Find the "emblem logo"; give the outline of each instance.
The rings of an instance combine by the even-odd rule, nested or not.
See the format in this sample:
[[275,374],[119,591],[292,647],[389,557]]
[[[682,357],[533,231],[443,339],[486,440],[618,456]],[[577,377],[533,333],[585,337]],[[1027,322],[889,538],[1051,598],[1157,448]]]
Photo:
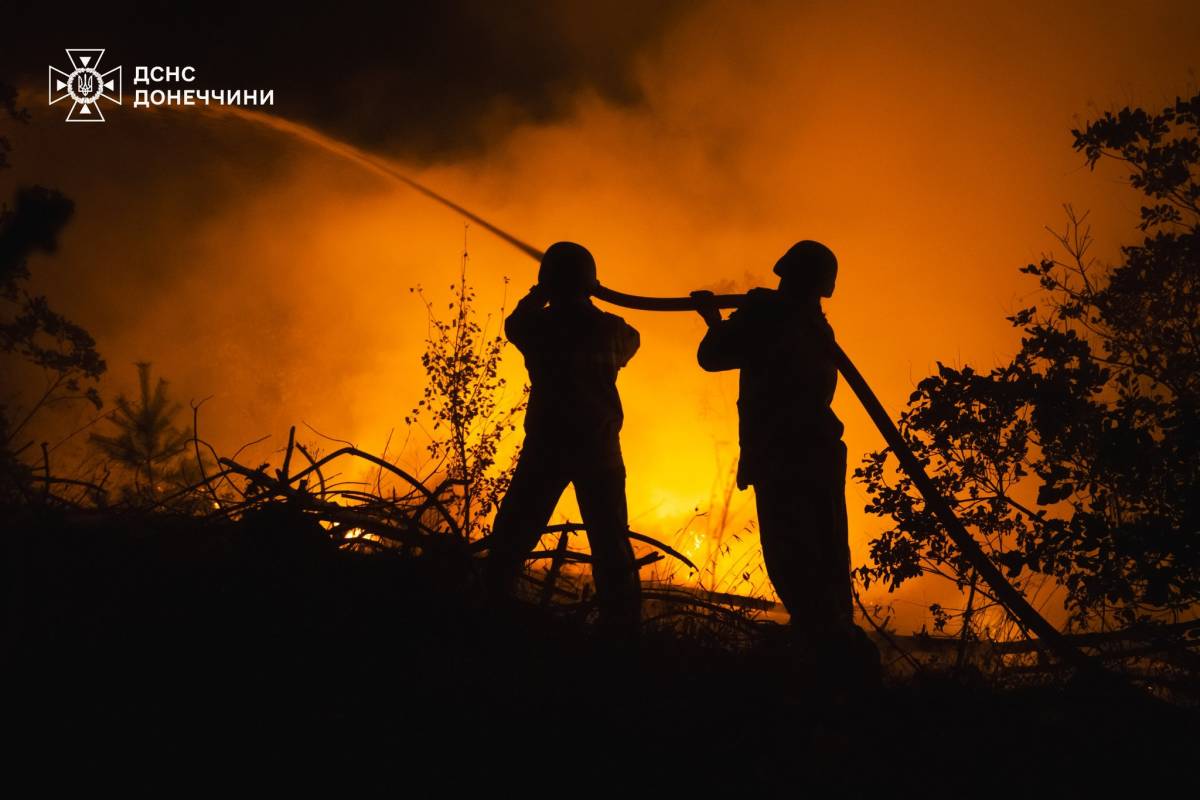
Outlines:
[[100,106],[101,99],[122,105],[122,69],[119,65],[105,72],[100,72],[100,61],[105,53],[105,49],[65,49],[72,69],[68,72],[49,66],[48,95],[50,106],[70,97],[73,103],[66,117],[67,122],[104,122]]

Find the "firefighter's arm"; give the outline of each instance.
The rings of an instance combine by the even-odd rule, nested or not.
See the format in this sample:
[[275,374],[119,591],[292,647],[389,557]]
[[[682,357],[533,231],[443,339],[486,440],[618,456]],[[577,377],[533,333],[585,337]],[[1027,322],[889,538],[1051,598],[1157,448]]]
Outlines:
[[517,303],[513,311],[505,321],[505,334],[510,342],[523,352],[537,338],[537,325],[540,311],[546,306],[548,299],[540,286],[534,285],[526,296]]
[[710,328],[718,324],[722,321],[720,311],[715,302],[715,296],[713,292],[706,290],[699,290],[690,292],[690,297],[695,301],[697,312]]
[[640,333],[630,325],[622,321],[618,335],[617,364],[618,368],[624,367],[629,362],[640,347]]
[[746,353],[752,339],[749,330],[751,317],[741,310],[736,311],[726,319],[721,319],[719,311],[715,306],[705,302],[712,297],[712,292],[693,292],[692,296],[698,300],[698,311],[709,327],[698,348],[697,359],[700,366],[707,371],[722,371],[742,368],[746,359]]
[[704,370],[712,372],[739,369],[742,365],[741,353],[736,332],[731,330],[730,320],[722,320],[711,326],[699,344],[697,355],[697,361]]

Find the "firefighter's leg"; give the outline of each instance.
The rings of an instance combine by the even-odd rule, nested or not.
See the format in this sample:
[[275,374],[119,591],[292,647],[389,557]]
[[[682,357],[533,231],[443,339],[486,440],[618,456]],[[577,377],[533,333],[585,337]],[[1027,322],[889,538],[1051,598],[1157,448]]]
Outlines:
[[773,469],[763,470],[764,478],[755,485],[765,566],[781,600],[789,612],[796,627],[818,637],[830,632],[843,631],[851,625],[850,561],[845,493],[846,449],[842,442],[834,442],[827,445],[810,445],[787,452]]
[[635,557],[628,535],[628,522],[625,492],[625,469],[618,453],[588,464],[574,474],[575,490],[593,558],[593,571],[602,624],[611,629],[631,634],[635,632],[640,622],[640,581],[634,567]]
[[813,599],[818,625],[816,634],[832,671],[830,675],[846,686],[867,687],[878,686],[883,676],[879,651],[866,632],[854,625],[852,590],[844,485],[830,485],[815,505],[823,510],[824,518],[819,531],[823,537],[821,574]]
[[537,544],[558,500],[568,484],[568,478],[558,458],[526,448],[520,456],[511,481],[494,519],[488,558],[485,565],[485,582],[490,596],[497,599],[513,596],[517,579],[523,570],[526,556]]
[[812,629],[820,635],[837,637],[849,631],[853,624],[847,513],[845,495],[846,449],[843,443],[839,442],[828,447],[810,450],[796,486],[805,519],[802,535],[812,541],[808,552],[813,559],[812,578],[805,601],[810,613]]
[[811,492],[819,526],[813,531],[821,536],[821,576],[812,600],[821,626],[818,631],[832,668],[843,683],[860,686],[878,686],[882,675],[879,651],[866,633],[855,625],[853,619],[852,580],[850,576],[851,558],[849,549],[844,477],[845,473],[845,447],[829,455],[827,475],[828,481],[814,483]]
[[811,489],[814,520],[813,534],[820,537],[819,556],[821,560],[814,601],[817,605],[817,615],[831,633],[845,632],[853,626],[851,576],[851,560],[848,539],[848,524],[844,484],[832,483],[825,486],[817,485]]
[[755,484],[756,504],[764,565],[777,595],[791,617],[792,624],[799,629],[811,629],[815,624],[817,610],[814,606],[813,597],[821,576],[819,567],[821,560],[818,541],[812,531],[814,509],[812,499],[791,476],[760,481]]

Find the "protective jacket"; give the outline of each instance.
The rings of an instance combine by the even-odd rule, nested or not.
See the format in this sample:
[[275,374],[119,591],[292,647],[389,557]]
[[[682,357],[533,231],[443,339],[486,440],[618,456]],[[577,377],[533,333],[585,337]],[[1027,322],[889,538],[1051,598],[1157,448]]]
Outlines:
[[525,297],[516,307],[505,323],[505,334],[523,355],[530,378],[531,390],[525,418],[526,446],[562,446],[574,448],[611,447],[617,444],[623,421],[623,411],[616,385],[617,372],[628,363],[639,348],[639,333],[620,317],[600,310],[587,301],[577,305],[543,307],[539,297]]
[[740,370],[738,402],[740,453],[737,481],[740,489],[757,483],[779,470],[818,478],[837,458],[844,426],[831,409],[838,373],[826,343],[834,335],[818,303],[803,302],[777,290],[755,289],[748,293],[746,303],[728,318],[711,326],[698,347],[698,362],[706,371]]

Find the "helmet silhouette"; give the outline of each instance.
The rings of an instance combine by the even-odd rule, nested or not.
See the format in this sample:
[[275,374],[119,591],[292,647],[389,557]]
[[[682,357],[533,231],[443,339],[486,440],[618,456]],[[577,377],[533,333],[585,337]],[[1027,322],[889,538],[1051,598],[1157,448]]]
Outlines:
[[537,282],[555,295],[586,295],[591,293],[598,284],[596,265],[593,257],[587,249],[576,243],[563,241],[555,243],[547,249],[541,261]]
[[791,247],[777,262],[774,268],[774,273],[794,284],[810,288],[823,297],[830,297],[833,293],[838,267],[837,260],[833,252],[823,244],[812,240],[802,240]]

